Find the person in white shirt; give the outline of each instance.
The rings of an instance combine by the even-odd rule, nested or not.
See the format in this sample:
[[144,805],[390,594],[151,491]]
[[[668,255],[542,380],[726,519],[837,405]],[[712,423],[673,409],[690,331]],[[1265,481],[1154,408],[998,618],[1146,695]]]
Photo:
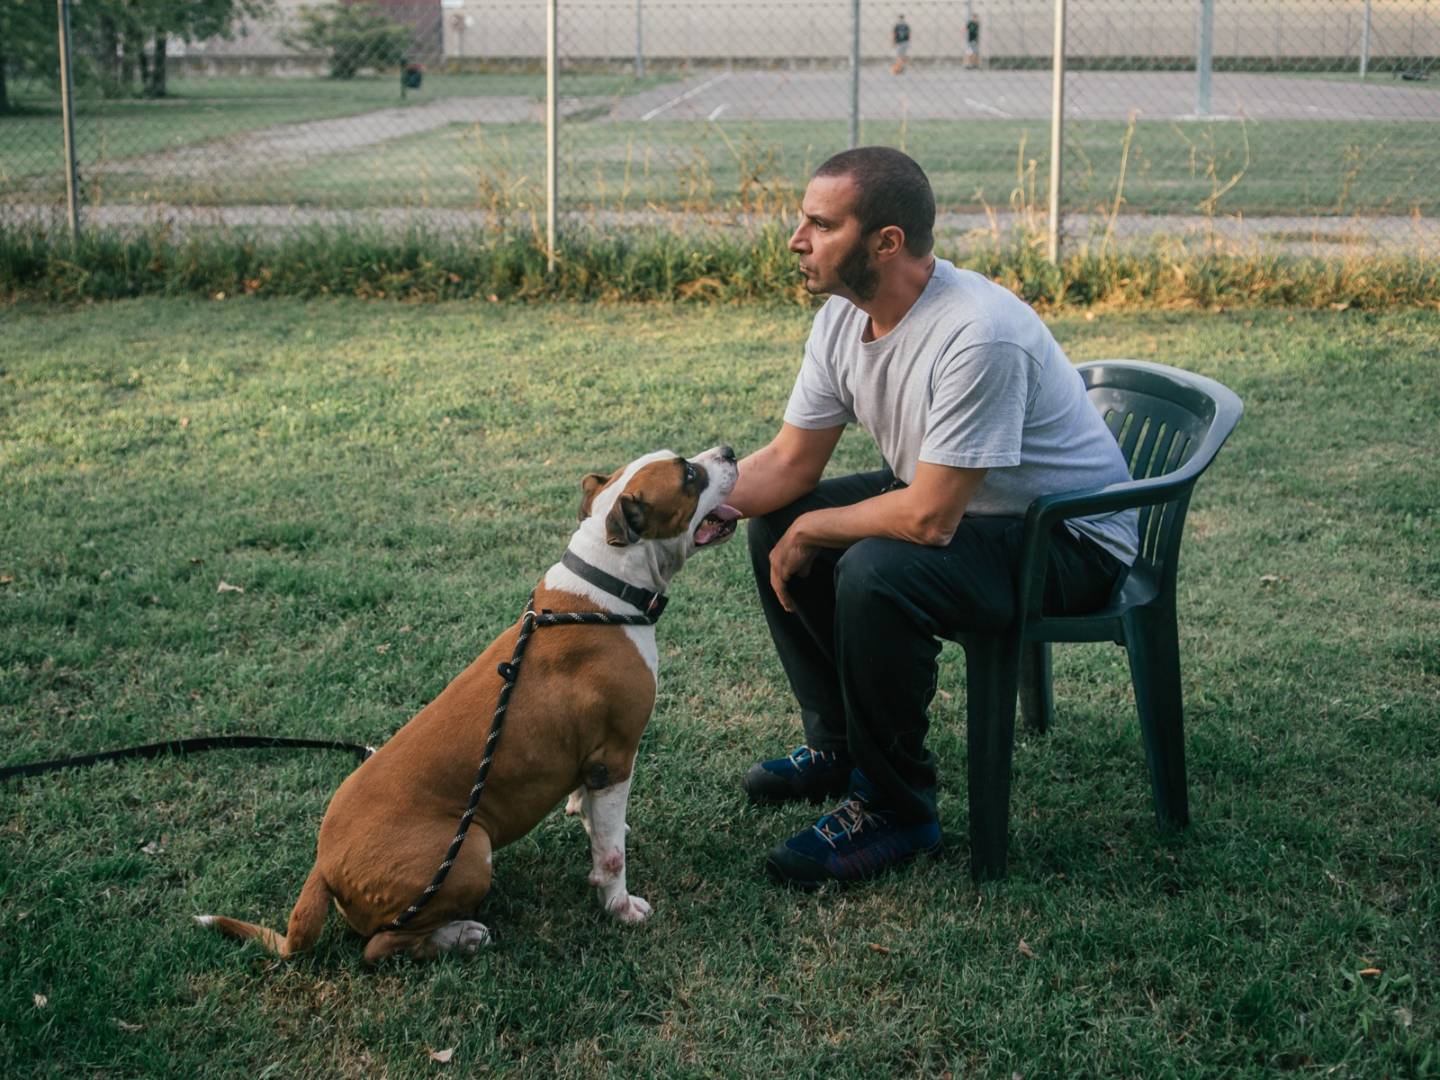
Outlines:
[[[801,887],[866,878],[940,844],[935,762],[925,747],[929,702],[935,693],[939,636],[960,630],[1001,630],[1013,621],[1023,513],[1037,495],[1093,487],[1130,478],[1116,442],[1089,401],[1080,378],[1039,316],[1005,288],[933,255],[934,196],[922,168],[899,150],[869,146],[837,154],[818,168],[804,195],[801,221],[790,241],[810,293],[831,295],[816,316],[779,434],[743,461],[730,503],[749,518],[749,544],[764,615],[801,712],[806,743],[785,756],[757,763],[742,780],[750,799],[763,803],[845,796],[837,808],[771,851],[765,863],[772,878]],[[1045,603],[1052,611],[1070,613],[1099,609],[1119,586],[1136,552],[1136,515],[1128,511],[1061,525],[1052,544]],[[876,441],[887,467],[875,472],[821,479],[841,434],[848,423],[860,423]]]

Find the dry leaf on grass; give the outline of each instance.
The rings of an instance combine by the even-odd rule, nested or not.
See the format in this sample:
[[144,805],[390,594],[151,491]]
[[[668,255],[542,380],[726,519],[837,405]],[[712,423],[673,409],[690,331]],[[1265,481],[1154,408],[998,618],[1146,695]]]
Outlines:
[[433,1050],[429,1051],[429,1056],[431,1060],[441,1063],[449,1063],[454,1054],[454,1047],[437,1051]]
[[889,955],[891,951],[888,947],[875,943],[867,943],[867,948],[871,951],[883,955]]
[[1018,946],[1018,951],[1028,958],[1033,959],[1037,956],[1032,948],[1024,939],[1020,939]]
[[36,993],[33,996],[34,1006],[37,1008],[44,1008],[48,1006],[48,999],[47,995]]
[[229,592],[244,593],[244,588],[240,586],[231,584],[221,580],[217,589],[217,593],[224,593]]

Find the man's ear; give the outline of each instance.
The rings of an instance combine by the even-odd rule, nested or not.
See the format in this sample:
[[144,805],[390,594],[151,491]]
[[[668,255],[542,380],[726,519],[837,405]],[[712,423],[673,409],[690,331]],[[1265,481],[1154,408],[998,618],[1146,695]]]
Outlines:
[[579,520],[583,520],[589,516],[595,495],[607,484],[610,478],[604,474],[596,473],[589,473],[581,480],[582,496],[582,501],[579,508]]
[[892,225],[883,227],[877,231],[875,242],[875,256],[883,261],[894,257],[901,253],[904,249],[906,239],[904,231],[899,226]]
[[639,498],[628,493],[620,494],[606,519],[606,539],[608,544],[615,546],[625,546],[639,541],[645,527],[648,513],[648,505]]

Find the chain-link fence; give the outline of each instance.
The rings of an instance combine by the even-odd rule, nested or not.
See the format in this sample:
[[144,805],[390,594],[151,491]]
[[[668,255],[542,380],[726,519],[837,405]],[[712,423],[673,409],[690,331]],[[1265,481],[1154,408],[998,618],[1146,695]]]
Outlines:
[[[546,159],[545,0],[441,0],[305,5],[288,0],[206,0],[138,5],[120,0],[71,0],[79,199],[87,226],[169,219],[259,224],[366,219],[468,224],[502,215],[544,217]],[[615,228],[634,222],[687,223],[792,213],[812,167],[853,140],[904,147],[927,168],[950,235],[1000,226],[1013,215],[1036,226],[1047,204],[1056,3],[1042,0],[799,0],[783,5],[752,0],[558,0],[559,212]],[[1250,239],[1281,245],[1358,235],[1404,247],[1427,237],[1440,200],[1440,5],[1422,0],[1070,0],[1067,19],[1062,202],[1070,235],[1172,232],[1247,224]],[[65,193],[55,0],[0,0],[0,220],[55,220]]]

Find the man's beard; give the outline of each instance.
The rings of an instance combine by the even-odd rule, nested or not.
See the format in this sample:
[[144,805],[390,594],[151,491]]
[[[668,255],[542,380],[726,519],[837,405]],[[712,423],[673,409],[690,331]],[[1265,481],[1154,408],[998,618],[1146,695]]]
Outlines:
[[865,236],[861,236],[836,269],[836,274],[841,284],[860,301],[868,301],[878,292],[879,276],[870,259]]

